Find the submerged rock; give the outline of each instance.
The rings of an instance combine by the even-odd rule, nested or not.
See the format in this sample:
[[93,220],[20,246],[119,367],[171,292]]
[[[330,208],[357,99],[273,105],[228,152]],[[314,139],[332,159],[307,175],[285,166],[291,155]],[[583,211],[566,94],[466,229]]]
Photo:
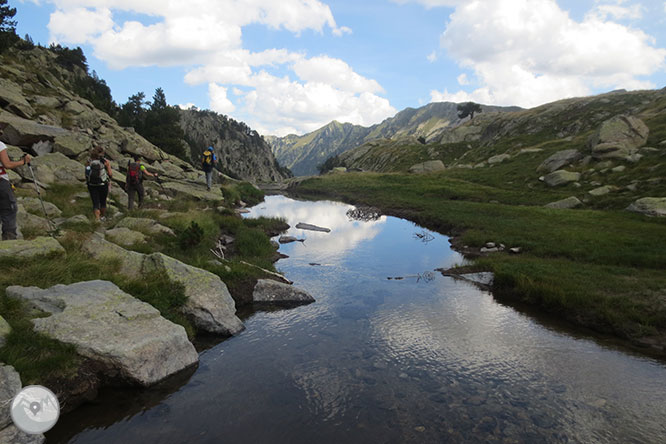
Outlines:
[[305,230],[330,233],[328,232],[332,231],[329,228],[321,227],[314,225],[306,223],[297,223],[296,228]]
[[104,281],[90,281],[66,285],[57,285],[48,289],[13,286],[7,288],[6,292],[8,297],[22,300],[52,315],[32,320],[35,330],[61,342],[74,345],[81,355],[102,363],[108,367],[109,376],[118,376],[146,387],[198,362],[197,352],[189,341],[184,328],[161,317],[159,311],[148,304],[135,299],[112,283]]
[[306,304],[316,301],[313,297],[303,290],[288,284],[282,283],[267,279],[259,279],[255,287],[253,293],[253,303],[262,303],[282,305]]

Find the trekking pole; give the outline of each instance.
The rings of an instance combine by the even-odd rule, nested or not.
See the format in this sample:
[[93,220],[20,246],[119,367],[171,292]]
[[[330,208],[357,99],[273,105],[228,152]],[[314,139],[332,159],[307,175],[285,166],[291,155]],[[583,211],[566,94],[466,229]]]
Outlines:
[[43,211],[48,222],[49,227],[50,231],[47,233],[51,236],[55,238],[55,235],[57,231],[57,228],[48,215],[39,189],[33,169],[30,162],[28,162],[27,165],[31,173],[33,179],[33,183],[41,204]]

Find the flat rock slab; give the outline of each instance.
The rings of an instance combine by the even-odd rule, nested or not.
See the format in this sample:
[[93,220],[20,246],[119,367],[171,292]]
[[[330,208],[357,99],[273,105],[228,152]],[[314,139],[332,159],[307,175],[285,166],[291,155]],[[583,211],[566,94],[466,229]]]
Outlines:
[[49,237],[38,237],[32,240],[10,240],[0,242],[0,258],[10,257],[29,258],[53,254],[66,254],[65,250],[56,239]]
[[331,231],[329,228],[321,227],[315,225],[304,223],[298,223],[295,228],[306,230],[329,233]]
[[295,305],[306,304],[316,301],[313,297],[303,290],[288,284],[282,283],[267,279],[259,279],[255,287],[253,293],[253,302],[261,304],[290,305]]
[[158,310],[124,292],[113,283],[98,280],[65,285],[57,285],[48,289],[13,286],[6,289],[8,297],[22,300],[52,315],[32,320],[35,330],[61,342],[74,345],[79,354],[105,364],[110,370],[111,376],[118,375],[127,380],[145,386],[153,384],[196,363],[199,359],[195,348],[189,341],[184,328],[161,317]]
[[184,285],[187,301],[182,308],[183,313],[192,320],[197,328],[210,333],[229,335],[237,334],[244,329],[244,325],[236,315],[235,303],[223,281],[217,275],[202,269],[188,265],[161,253],[155,253],[145,257],[142,270],[144,274],[152,272],[164,272],[171,281]]
[[138,218],[126,217],[116,224],[115,228],[127,228],[131,230],[138,231],[152,235],[162,233],[175,236],[173,230],[158,223],[155,220],[146,218]]

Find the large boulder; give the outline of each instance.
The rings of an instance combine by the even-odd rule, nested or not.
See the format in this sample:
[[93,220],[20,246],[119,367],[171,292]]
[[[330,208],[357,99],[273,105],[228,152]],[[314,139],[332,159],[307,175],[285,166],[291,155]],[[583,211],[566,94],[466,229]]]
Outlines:
[[243,330],[244,326],[236,316],[235,303],[226,286],[217,275],[207,271],[183,263],[161,253],[155,253],[148,256],[144,262],[143,269],[144,275],[153,272],[165,273],[171,281],[179,283],[183,285],[188,299],[183,308],[184,314],[193,321],[196,327],[207,332],[226,335],[233,335]]
[[32,240],[9,240],[0,242],[0,258],[12,257],[15,258],[31,258],[48,255],[57,254],[55,255],[65,254],[65,250],[56,239],[49,237],[38,237]]
[[583,205],[583,204],[579,199],[574,196],[572,196],[565,199],[549,203],[544,206],[548,208],[559,209],[571,209],[576,208]]
[[198,362],[198,356],[194,347],[189,341],[184,328],[161,317],[159,311],[148,304],[135,299],[112,283],[104,281],[91,281],[65,285],[57,285],[48,289],[12,286],[6,289],[7,297],[22,300],[51,315],[47,317],[32,319],[35,330],[58,341],[74,345],[80,355],[103,363],[109,370],[109,376],[119,376],[124,379],[145,386],[153,384]]
[[115,228],[127,228],[134,231],[137,231],[151,235],[163,233],[164,234],[175,235],[174,231],[158,223],[155,220],[147,218],[141,218],[125,217],[116,224]]
[[666,198],[649,197],[645,197],[637,200],[626,208],[629,211],[636,212],[650,216],[666,216]]
[[[225,200],[220,189],[214,186],[210,191],[206,191],[205,183],[202,179],[199,185],[192,185],[180,182],[166,182],[162,184],[163,188],[172,192],[185,194],[199,200],[219,202]],[[193,173],[182,173],[185,174],[195,174]]]
[[575,161],[581,157],[581,155],[576,149],[570,149],[557,152],[546,159],[537,169],[537,171],[545,171],[549,173],[553,172]]
[[[11,366],[0,363],[0,404],[2,407],[0,410],[0,430],[6,427],[12,423],[9,407],[13,399],[22,389],[22,384],[19,375],[13,367]],[[6,441],[0,441],[1,442],[8,442]]]
[[633,154],[646,143],[650,131],[643,121],[635,117],[631,116],[620,115],[612,118],[604,122],[591,140],[591,144],[592,156],[596,159],[610,159],[614,158],[623,159],[631,159]]
[[24,97],[21,87],[15,83],[7,79],[0,78],[0,106],[10,111],[15,114],[27,119],[31,118],[35,111],[26,100]]
[[[34,158],[31,163],[36,179],[40,184],[78,184],[85,181],[85,166],[78,162],[70,159],[61,153],[52,153]],[[31,172],[26,171],[26,167],[20,167],[19,172],[24,179],[32,180]]]
[[2,141],[12,145],[23,146],[30,146],[35,143],[45,140],[52,140],[58,135],[64,134],[68,131],[59,127],[48,125],[43,125],[30,120],[21,118],[6,112],[0,112],[0,122],[7,124],[3,136]]
[[253,291],[253,302],[257,304],[292,305],[305,304],[316,301],[312,296],[303,290],[288,284],[278,282],[273,280],[265,279],[259,279]]
[[580,180],[581,175],[580,173],[565,171],[567,170],[558,170],[547,175],[543,177],[543,181],[549,186],[553,187],[563,185]]
[[431,160],[433,161],[428,161],[414,165],[409,168],[409,173],[431,173],[445,170],[446,168],[444,164],[441,160]]
[[0,443],[15,444],[41,444],[45,442],[45,436],[42,434],[28,434],[20,430],[14,425],[10,425],[4,429],[0,430]]
[[103,236],[96,233],[82,244],[82,251],[95,260],[108,261],[117,261],[120,265],[119,273],[133,279],[139,279],[142,275],[142,268],[145,255],[137,252],[129,251],[111,242],[105,240]]
[[125,228],[121,227],[106,231],[106,236],[113,242],[119,245],[124,246],[132,246],[136,244],[141,244],[146,243],[146,236],[142,233]]
[[[31,213],[36,214],[44,215],[44,209],[49,217],[59,217],[63,212],[55,205],[49,202],[45,201],[40,201],[41,200],[37,198],[23,197],[19,197],[17,200],[19,204],[23,206],[25,210]],[[44,203],[42,208],[42,202]]]
[[54,151],[61,153],[69,157],[76,157],[89,150],[92,148],[93,140],[90,136],[84,133],[79,133],[69,132],[64,134],[56,136],[54,142]]

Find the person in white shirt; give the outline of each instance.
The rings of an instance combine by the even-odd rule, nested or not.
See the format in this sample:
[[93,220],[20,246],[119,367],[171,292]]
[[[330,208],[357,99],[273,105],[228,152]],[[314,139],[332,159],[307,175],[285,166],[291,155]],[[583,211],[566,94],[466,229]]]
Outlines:
[[[7,170],[16,168],[25,165],[31,161],[31,156],[26,154],[20,161],[11,161],[8,154],[7,146],[0,140],[0,221],[2,224],[2,240],[13,240],[17,238],[17,215],[18,207],[16,199],[13,192],[13,188],[10,182]],[[0,122],[0,138],[6,125]]]

